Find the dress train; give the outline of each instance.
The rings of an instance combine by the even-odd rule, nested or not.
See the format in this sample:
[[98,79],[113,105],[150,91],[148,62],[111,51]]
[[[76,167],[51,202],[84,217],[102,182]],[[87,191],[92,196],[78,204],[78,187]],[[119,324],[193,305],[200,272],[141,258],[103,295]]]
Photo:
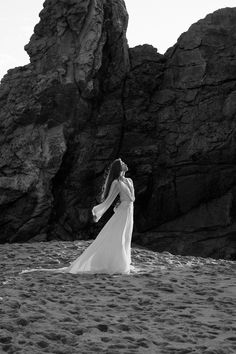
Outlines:
[[126,183],[118,179],[113,181],[108,196],[104,202],[93,207],[92,212],[98,222],[99,220],[115,199],[118,194],[120,195],[120,204],[114,210],[114,214],[108,221],[94,240],[80,256],[67,267],[55,269],[34,269],[21,271],[23,273],[36,271],[47,271],[63,273],[74,273],[72,274],[85,273],[128,274],[135,268],[131,266],[131,240],[133,228],[133,203],[135,199],[133,184],[132,180],[127,178]]

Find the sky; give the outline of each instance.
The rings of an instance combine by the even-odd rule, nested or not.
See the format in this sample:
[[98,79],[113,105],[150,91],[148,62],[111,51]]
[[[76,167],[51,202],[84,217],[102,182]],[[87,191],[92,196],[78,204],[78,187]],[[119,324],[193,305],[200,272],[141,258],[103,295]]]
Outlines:
[[[129,15],[129,22],[127,34],[128,43],[130,47],[141,44],[147,43],[152,45],[157,48],[159,53],[164,53],[167,49],[175,44],[179,36],[184,32],[195,22],[204,17],[208,14],[220,8],[229,7],[236,7],[236,0],[133,0],[125,0],[126,5]],[[30,38],[33,33],[34,26],[39,22],[39,13],[43,7],[44,0],[0,0],[0,79],[11,68],[29,63],[29,58],[27,54],[24,50],[24,45],[28,43]]]

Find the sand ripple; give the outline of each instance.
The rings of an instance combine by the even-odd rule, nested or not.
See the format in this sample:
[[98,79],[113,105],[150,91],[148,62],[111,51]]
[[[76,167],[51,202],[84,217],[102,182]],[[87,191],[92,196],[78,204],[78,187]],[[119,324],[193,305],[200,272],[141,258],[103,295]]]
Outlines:
[[230,261],[178,256],[166,252],[158,253],[142,248],[132,247],[132,258],[135,269],[130,275],[81,275],[40,272],[18,274],[25,268],[57,268],[66,266],[78,256],[89,243],[89,240],[80,242],[61,242],[0,245],[1,272],[0,281],[0,353],[7,353],[38,354],[36,353],[75,354],[103,353],[110,354],[122,353],[193,354],[236,354],[235,313],[236,284],[235,279],[235,263]]

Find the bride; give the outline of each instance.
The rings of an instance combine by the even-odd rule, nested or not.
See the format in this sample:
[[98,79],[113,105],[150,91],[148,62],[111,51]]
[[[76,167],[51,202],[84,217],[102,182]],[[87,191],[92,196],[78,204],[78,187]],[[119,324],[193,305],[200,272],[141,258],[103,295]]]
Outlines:
[[[112,274],[116,273],[123,274],[130,274],[131,267],[131,240],[133,228],[133,203],[135,199],[133,183],[131,179],[125,177],[125,173],[129,170],[127,166],[120,158],[113,161],[109,167],[109,171],[104,184],[102,196],[102,202],[92,208],[93,220],[97,223],[119,194],[119,200],[114,209],[114,213],[99,233],[96,238],[80,256],[67,267],[56,269],[33,269],[36,270],[46,270],[67,273],[103,273]],[[34,270],[26,270],[25,273]]]
[[68,272],[73,273],[83,272],[104,273],[129,273],[131,261],[131,239],[133,227],[133,203],[135,199],[134,194],[133,181],[129,178],[125,178],[125,174],[128,169],[127,165],[120,159],[115,159],[111,165],[104,185],[102,197],[102,203],[93,207],[92,212],[94,221],[97,222],[111,205],[119,193],[120,200],[119,204],[114,208],[114,214],[109,220],[92,243],[68,268]]

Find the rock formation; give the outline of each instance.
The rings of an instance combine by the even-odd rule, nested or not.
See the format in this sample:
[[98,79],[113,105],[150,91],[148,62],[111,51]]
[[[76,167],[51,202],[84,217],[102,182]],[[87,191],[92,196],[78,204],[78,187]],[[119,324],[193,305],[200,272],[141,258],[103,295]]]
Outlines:
[[[3,79],[0,90],[1,158],[1,213],[0,217],[1,231],[1,241],[23,241],[37,235],[67,239],[81,234],[83,230],[88,234],[86,228],[90,220],[91,203],[97,203],[93,199],[99,183],[94,183],[102,174],[109,159],[118,153],[123,122],[122,92],[126,75],[129,69],[129,59],[127,41],[125,36],[128,18],[123,1],[68,0],[64,1],[47,0],[40,15],[41,21],[35,28],[34,34],[25,49],[29,53],[31,63],[25,67],[12,70]],[[115,117],[110,116],[109,109],[114,111],[115,104]]]
[[10,70],[2,80],[0,88],[0,123],[1,127],[0,156],[0,187],[1,191],[0,208],[1,242],[19,242],[31,239],[48,240],[56,238],[66,240],[94,237],[110,215],[106,216],[98,225],[91,222],[91,207],[99,201],[98,196],[104,170],[113,159],[120,156],[128,163],[136,191],[134,241],[157,250],[168,250],[174,253],[235,258],[236,169],[235,165],[236,71],[235,35],[236,31],[236,8],[218,10],[190,27],[188,31],[180,36],[175,46],[161,56],[150,44],[129,49],[126,40],[128,16],[123,0],[46,0],[34,33],[25,49],[30,56],[30,65]]
[[[236,74],[235,27],[236,9],[223,9],[209,15],[204,19],[191,26],[188,32],[181,35],[176,45],[165,53],[166,63],[160,85],[151,89],[151,94],[141,94],[139,99],[146,97],[141,104],[134,102],[133,106],[140,120],[144,117],[149,122],[154,138],[157,153],[147,167],[152,171],[149,175],[149,182],[143,190],[141,201],[138,205],[140,212],[136,221],[137,230],[148,233],[145,239],[140,232],[139,240],[142,244],[150,245],[154,248],[185,254],[212,255],[216,257],[235,257],[235,136],[236,107],[234,98],[236,93]],[[144,113],[138,111],[144,107]],[[154,68],[151,77],[155,75]],[[144,165],[141,161],[140,168]]]

